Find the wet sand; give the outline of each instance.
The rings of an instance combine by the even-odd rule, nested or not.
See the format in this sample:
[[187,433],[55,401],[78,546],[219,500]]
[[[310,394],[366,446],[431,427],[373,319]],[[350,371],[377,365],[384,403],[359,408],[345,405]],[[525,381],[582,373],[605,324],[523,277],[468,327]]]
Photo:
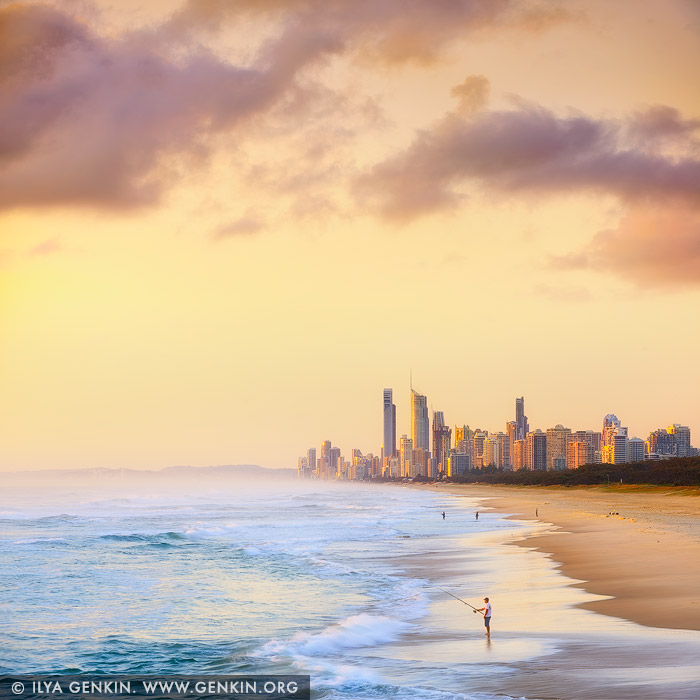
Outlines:
[[[480,617],[436,588],[428,615],[421,620],[421,631],[392,646],[392,654],[417,666],[447,663],[453,671],[444,678],[445,688],[479,698],[479,693],[531,700],[690,700],[700,697],[700,635],[698,631],[698,566],[700,543],[698,491],[690,490],[604,488],[548,489],[469,485],[410,486],[445,494],[446,537],[428,545],[417,540],[415,551],[392,560],[413,577],[423,578],[478,607],[481,595],[491,595],[494,608],[491,639],[484,636]],[[481,521],[490,520],[495,527],[470,533],[462,523],[453,529],[450,523],[451,508],[480,510]],[[506,513],[514,528],[497,527]]]
[[574,584],[588,592],[612,598],[582,603],[581,607],[606,615],[626,619],[645,626],[676,629],[700,630],[700,489],[621,486],[564,488],[560,487],[518,487],[490,485],[438,485],[441,491],[481,499],[484,506],[497,512],[510,513],[519,520],[538,520],[552,525],[552,533],[520,540],[516,544],[549,554],[565,576],[582,581]]

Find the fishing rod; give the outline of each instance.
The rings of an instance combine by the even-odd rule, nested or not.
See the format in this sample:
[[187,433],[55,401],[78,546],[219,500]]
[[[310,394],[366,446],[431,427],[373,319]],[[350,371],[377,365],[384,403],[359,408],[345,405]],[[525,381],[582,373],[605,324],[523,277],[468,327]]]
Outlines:
[[468,606],[473,609],[474,612],[479,612],[475,607],[468,603],[464,600],[454,595],[448,591],[433,584],[433,587],[438,589],[454,598]]

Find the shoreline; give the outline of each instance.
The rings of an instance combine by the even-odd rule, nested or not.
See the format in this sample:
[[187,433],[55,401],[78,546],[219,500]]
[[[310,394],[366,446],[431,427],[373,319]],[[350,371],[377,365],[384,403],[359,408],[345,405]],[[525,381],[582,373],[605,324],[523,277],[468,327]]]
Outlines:
[[550,523],[556,530],[550,533],[528,537],[514,542],[518,546],[534,549],[549,555],[563,574],[580,582],[571,585],[607,599],[579,604],[583,608],[603,615],[620,618],[649,627],[700,631],[700,490],[681,487],[541,487],[464,484],[438,484],[440,492],[482,499],[489,511],[510,514],[509,518]]

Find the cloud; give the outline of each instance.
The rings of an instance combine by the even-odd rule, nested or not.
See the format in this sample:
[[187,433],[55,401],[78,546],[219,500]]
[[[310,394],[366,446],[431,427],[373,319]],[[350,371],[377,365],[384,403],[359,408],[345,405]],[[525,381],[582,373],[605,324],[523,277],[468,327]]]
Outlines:
[[684,140],[693,136],[700,128],[700,119],[684,119],[677,109],[664,105],[655,105],[631,117],[629,128],[631,136],[643,140],[680,139]]
[[417,62],[430,63],[439,58],[446,46],[465,38],[468,34],[490,28],[513,28],[530,32],[537,32],[574,18],[557,0],[538,2],[530,0],[244,0],[189,0],[180,12],[173,17],[171,24],[175,31],[194,23],[215,30],[225,19],[234,20],[242,16],[259,16],[305,27],[311,32],[321,32],[334,37],[347,50],[355,50],[363,55],[393,63]]
[[490,84],[487,78],[482,75],[473,75],[467,77],[463,83],[452,88],[451,95],[458,99],[458,105],[457,112],[465,116],[468,116],[480,110],[486,105],[490,89]]
[[53,254],[61,251],[63,247],[58,236],[54,236],[47,239],[33,247],[28,253],[29,256],[44,256]]
[[178,176],[177,159],[184,157],[195,163],[208,155],[208,136],[233,130],[238,124],[265,113],[288,92],[300,70],[334,45],[324,35],[290,31],[263,46],[253,67],[234,67],[201,48],[179,54],[159,38],[162,34],[137,32],[117,38],[99,35],[79,20],[53,7],[37,5],[13,5],[0,9],[0,209],[21,205],[82,204],[125,207],[151,203],[157,200],[170,180]]
[[[524,0],[290,0],[189,0],[163,24],[136,28],[119,35],[102,33],[67,10],[65,4],[0,3],[0,210],[18,206],[75,205],[122,208],[153,204],[189,167],[199,165],[209,156],[213,135],[241,133],[240,126],[258,123],[285,102],[297,111],[286,116],[286,128],[300,121],[305,104],[316,101],[323,91],[301,86],[304,71],[330,55],[343,53],[395,62],[435,60],[449,43],[489,27],[524,27],[529,30],[536,15],[557,22],[566,20],[559,3]],[[226,27],[254,57],[243,65],[234,65],[202,47],[202,32],[213,31]],[[265,24],[258,47],[249,46],[244,19],[258,19]],[[460,98],[465,105],[479,103],[479,85],[465,85]],[[87,4],[84,9],[96,18],[97,8]]]
[[646,208],[635,208],[624,217],[617,228],[599,232],[583,250],[565,256],[553,258],[550,263],[553,268],[572,270],[590,269],[610,272],[643,288],[700,286],[700,209],[687,206],[681,206],[662,210]]
[[466,196],[462,189],[470,186],[497,193],[514,194],[549,194],[568,191],[589,191],[616,195],[625,201],[686,201],[700,204],[700,160],[690,155],[671,156],[654,149],[654,144],[642,145],[627,140],[625,121],[601,120],[578,114],[561,117],[537,105],[520,104],[517,109],[506,111],[482,111],[469,118],[451,112],[431,128],[418,133],[408,148],[379,164],[358,179],[357,191],[362,201],[386,218],[401,221],[455,206]]
[[250,213],[234,221],[224,224],[218,228],[213,237],[218,240],[243,236],[250,236],[260,232],[265,229],[265,224],[260,218]]

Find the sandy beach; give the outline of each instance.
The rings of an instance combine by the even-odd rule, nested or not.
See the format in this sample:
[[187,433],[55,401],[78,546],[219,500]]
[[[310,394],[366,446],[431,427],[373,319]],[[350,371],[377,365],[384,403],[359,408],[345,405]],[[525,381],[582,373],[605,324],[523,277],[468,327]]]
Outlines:
[[551,533],[519,540],[515,544],[547,553],[566,576],[582,581],[575,584],[588,592],[610,598],[582,603],[581,607],[606,615],[626,619],[645,626],[675,629],[700,630],[700,489],[618,486],[566,488],[554,487],[517,487],[493,485],[438,485],[441,491],[482,499],[485,507],[521,520],[535,520],[551,524]]

